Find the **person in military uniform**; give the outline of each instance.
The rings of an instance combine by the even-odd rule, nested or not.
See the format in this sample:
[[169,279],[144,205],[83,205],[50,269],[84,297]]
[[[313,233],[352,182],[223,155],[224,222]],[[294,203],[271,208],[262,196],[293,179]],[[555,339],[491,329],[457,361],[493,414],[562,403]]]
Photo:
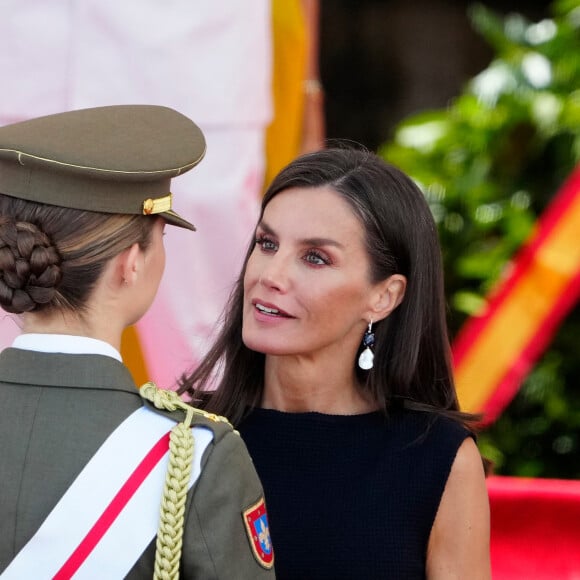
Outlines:
[[225,419],[188,406],[173,392],[162,391],[149,382],[138,390],[119,354],[122,331],[145,314],[156,293],[165,265],[163,233],[166,223],[194,231],[194,226],[171,209],[170,180],[194,167],[205,155],[204,135],[191,120],[170,108],[145,105],[123,105],[73,111],[0,127],[0,304],[5,311],[19,315],[23,332],[0,356],[0,531],[0,575],[2,580],[29,578],[162,578],[245,579],[274,578],[274,559],[262,487],[242,440]]

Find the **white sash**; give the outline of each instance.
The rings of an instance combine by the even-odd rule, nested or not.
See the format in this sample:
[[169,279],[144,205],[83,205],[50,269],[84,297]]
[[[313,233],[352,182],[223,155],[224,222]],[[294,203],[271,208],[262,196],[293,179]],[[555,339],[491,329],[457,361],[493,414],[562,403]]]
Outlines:
[[[1,576],[2,580],[45,579],[103,579],[112,580],[125,577],[157,533],[161,500],[169,454],[169,433],[176,423],[169,418],[143,407],[132,414],[110,435],[64,495],[32,538],[18,554]],[[189,488],[200,476],[202,455],[213,438],[213,431],[203,427],[194,427],[194,456]]]

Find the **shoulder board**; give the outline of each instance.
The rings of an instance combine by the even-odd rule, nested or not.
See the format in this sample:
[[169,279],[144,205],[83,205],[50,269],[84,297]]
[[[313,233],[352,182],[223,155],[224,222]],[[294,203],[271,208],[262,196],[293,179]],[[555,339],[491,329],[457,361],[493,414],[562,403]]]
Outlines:
[[188,404],[184,404],[187,408],[192,410],[195,415],[203,417],[208,420],[212,422],[219,423],[224,423],[233,428],[232,424],[229,421],[226,417],[212,413],[206,411],[192,406]]
[[177,411],[181,418],[185,413],[185,422],[188,424],[199,423],[200,419],[208,425],[219,425],[226,426],[233,430],[233,427],[227,418],[195,407],[183,401],[175,391],[159,389],[154,383],[148,382],[139,389],[140,394],[142,398],[151,403],[157,410],[169,412],[171,414]]

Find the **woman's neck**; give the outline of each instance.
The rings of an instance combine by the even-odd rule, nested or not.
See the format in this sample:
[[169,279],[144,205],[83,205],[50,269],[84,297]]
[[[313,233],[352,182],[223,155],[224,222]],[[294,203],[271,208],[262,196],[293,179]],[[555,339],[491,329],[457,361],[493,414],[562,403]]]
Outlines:
[[366,413],[378,409],[376,403],[364,395],[358,384],[354,370],[348,372],[338,364],[326,368],[313,361],[292,357],[278,357],[270,355],[266,357],[264,394],[261,407],[289,412],[318,412],[327,414],[346,415]]
[[27,333],[52,334],[59,334],[88,337],[98,339],[108,343],[120,352],[122,329],[118,329],[114,321],[109,318],[106,325],[100,320],[93,320],[94,317],[86,317],[71,313],[64,312],[60,312],[49,315],[42,315],[31,313],[22,314],[23,322],[22,332]]
[[83,309],[75,311],[63,309],[46,312],[30,312],[22,315],[24,333],[64,334],[94,338],[108,343],[119,351],[124,330],[138,319],[135,310],[135,304],[140,305],[141,286],[135,283],[127,284],[123,282],[121,267],[129,254],[130,249],[109,260],[84,303]]

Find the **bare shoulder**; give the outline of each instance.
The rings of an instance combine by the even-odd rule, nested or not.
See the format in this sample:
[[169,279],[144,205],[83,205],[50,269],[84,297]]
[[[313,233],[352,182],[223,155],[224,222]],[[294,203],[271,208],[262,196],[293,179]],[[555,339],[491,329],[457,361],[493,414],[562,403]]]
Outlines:
[[480,484],[485,488],[485,476],[482,458],[475,442],[471,437],[467,437],[463,442],[459,448],[453,463],[450,475],[448,480],[447,485],[453,484],[456,481],[461,481],[465,483],[472,481],[473,483]]
[[451,469],[430,536],[427,557],[427,576],[430,580],[444,578],[448,580],[452,579],[469,578],[475,580],[487,580],[491,577],[489,551],[489,503],[482,460],[473,438],[467,437],[459,448]]

